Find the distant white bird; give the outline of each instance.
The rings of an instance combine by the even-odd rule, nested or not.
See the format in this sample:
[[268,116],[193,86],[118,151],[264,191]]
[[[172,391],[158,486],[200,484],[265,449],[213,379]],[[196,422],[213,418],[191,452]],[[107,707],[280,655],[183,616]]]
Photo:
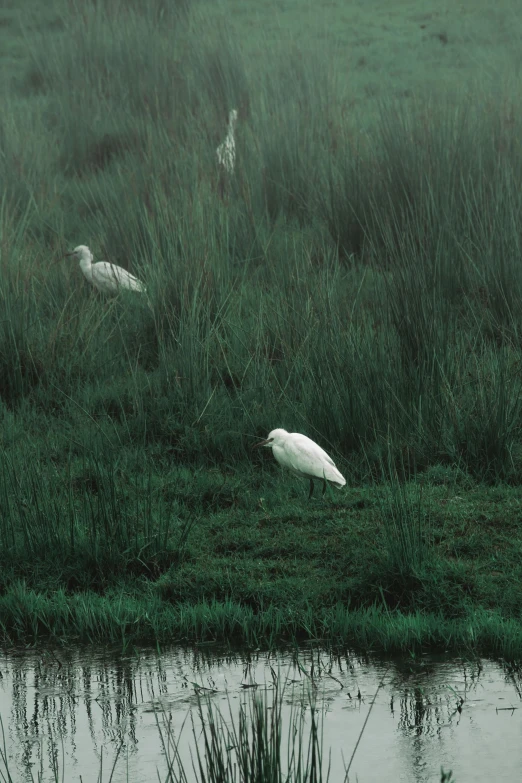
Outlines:
[[92,264],[93,256],[89,248],[85,245],[81,245],[65,255],[75,257],[79,260],[81,269],[87,280],[91,283],[99,290],[106,293],[117,293],[121,289],[131,290],[139,292],[146,292],[145,285],[129,272],[118,266],[107,262],[99,262]]
[[321,447],[305,435],[297,433],[289,433],[285,430],[279,428],[270,432],[267,439],[257,444],[253,448],[264,446],[271,448],[274,456],[278,463],[292,471],[295,475],[310,479],[309,499],[312,497],[314,487],[313,478],[323,479],[323,496],[326,489],[326,481],[330,482],[339,488],[346,484],[346,480],[339,471],[330,457]]
[[230,110],[229,116],[228,131],[224,142],[218,146],[216,152],[219,164],[223,166],[228,173],[233,173],[235,165],[235,156],[236,158],[234,131],[238,115],[237,109]]

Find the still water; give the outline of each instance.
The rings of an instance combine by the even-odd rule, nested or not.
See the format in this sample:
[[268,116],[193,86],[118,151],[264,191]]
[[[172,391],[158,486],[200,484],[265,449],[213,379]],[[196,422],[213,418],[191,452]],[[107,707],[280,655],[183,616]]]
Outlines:
[[400,781],[404,783],[440,782],[440,769],[451,770],[457,783],[521,780],[522,763],[522,671],[490,660],[470,661],[423,656],[384,661],[347,652],[333,654],[312,648],[289,652],[236,654],[225,652],[175,648],[161,651],[139,650],[123,655],[87,647],[70,650],[8,650],[0,660],[0,712],[4,733],[0,780],[7,779],[6,761],[13,781],[54,780],[53,763],[65,781],[98,781],[102,764],[102,781],[109,780],[114,759],[120,749],[112,780],[142,782],[167,779],[168,761],[161,737],[169,723],[190,781],[194,779],[191,758],[197,740],[201,742],[201,725],[198,715],[198,694],[209,700],[230,725],[237,717],[240,706],[259,696],[269,700],[275,681],[286,682],[283,701],[283,748],[287,747],[285,726],[296,709],[309,721],[311,694],[315,699],[316,713],[322,721],[325,764],[330,750],[331,780],[335,783],[345,778],[345,770],[373,701],[374,703],[350,770],[350,781]]

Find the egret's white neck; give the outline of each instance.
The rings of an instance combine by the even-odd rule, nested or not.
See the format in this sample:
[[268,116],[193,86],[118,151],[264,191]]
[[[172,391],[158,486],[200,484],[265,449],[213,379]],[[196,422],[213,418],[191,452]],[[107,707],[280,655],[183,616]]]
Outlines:
[[82,271],[86,278],[90,280],[92,273],[92,262],[93,258],[92,253],[84,251],[80,257],[79,264]]

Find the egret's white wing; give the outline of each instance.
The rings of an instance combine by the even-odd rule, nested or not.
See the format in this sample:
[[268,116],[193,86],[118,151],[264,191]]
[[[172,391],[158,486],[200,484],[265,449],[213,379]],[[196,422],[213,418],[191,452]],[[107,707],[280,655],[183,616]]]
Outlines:
[[346,482],[344,478],[329,455],[317,444],[306,436],[294,432],[282,446],[288,467],[299,474],[309,477],[324,478],[343,487]]
[[134,276],[126,270],[116,265],[111,264],[108,262],[98,262],[92,266],[93,283],[102,290],[116,292],[121,288],[140,291],[144,290],[143,284]]
[[235,145],[233,140],[228,139],[219,146],[216,151],[219,164],[223,166],[229,173],[233,173],[235,162]]

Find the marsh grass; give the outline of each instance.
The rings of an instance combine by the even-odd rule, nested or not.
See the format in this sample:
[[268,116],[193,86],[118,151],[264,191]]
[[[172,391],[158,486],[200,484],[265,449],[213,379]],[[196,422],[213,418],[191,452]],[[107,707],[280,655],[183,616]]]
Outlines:
[[[323,754],[322,721],[313,691],[298,701],[287,682],[281,685],[274,671],[274,688],[242,700],[238,715],[229,700],[227,716],[209,699],[198,694],[197,717],[200,730],[191,714],[191,725],[195,748],[193,766],[196,779],[202,783],[262,781],[318,781],[329,780],[329,763],[324,763]],[[188,781],[191,776],[183,765],[178,750],[180,737],[176,740],[168,723],[162,727],[157,721],[170,771],[169,781]],[[290,714],[284,722],[282,713],[285,700],[293,699]],[[286,740],[284,735],[286,722]]]
[[[403,585],[410,580],[420,580],[424,568],[428,567],[433,556],[432,537],[429,515],[423,502],[423,484],[415,481],[409,486],[399,480],[399,475],[393,467],[389,475],[383,474],[384,497],[381,502],[381,512],[387,551],[387,568]],[[409,474],[410,471],[403,466],[403,473]]]
[[[35,120],[41,145],[61,139],[59,156],[48,147],[56,171],[45,176],[82,215],[84,239],[113,259],[148,279],[150,308],[133,298],[116,308],[98,298],[86,302],[79,270],[69,268],[64,286],[57,267],[44,286],[30,275],[24,297],[11,305],[4,351],[14,368],[4,402],[13,406],[29,396],[43,408],[59,390],[87,410],[120,378],[114,394],[133,397],[142,422],[167,413],[155,401],[168,399],[169,415],[186,428],[213,422],[211,441],[204,433],[181,446],[180,457],[189,462],[202,455],[225,456],[217,433],[261,431],[277,420],[318,431],[342,454],[372,453],[385,436],[398,465],[405,440],[420,466],[463,458],[480,477],[515,479],[519,413],[517,322],[520,282],[512,259],[519,245],[505,238],[516,224],[518,206],[516,146],[499,142],[513,130],[492,117],[490,130],[466,103],[456,110],[432,99],[409,110],[387,105],[372,145],[357,139],[340,102],[335,102],[336,79],[327,70],[319,81],[320,65],[291,53],[285,77],[278,80],[270,73],[252,74],[239,47],[223,31],[192,51],[186,50],[187,19],[165,17],[172,41],[156,26],[152,12],[85,6],[81,28],[74,26],[44,61],[35,50],[31,67],[41,73],[43,99]],[[238,166],[225,203],[216,196],[214,151],[230,104],[239,105]],[[60,207],[36,189],[25,202],[27,231],[41,247],[46,226],[77,235],[79,227],[65,227]],[[88,107],[119,125],[95,140]],[[14,276],[30,246],[11,244],[10,267]],[[126,416],[127,439],[137,437],[135,416]],[[56,123],[48,127],[48,113],[56,102]],[[478,425],[485,410],[490,410],[488,427]],[[242,461],[245,452],[236,446],[232,459]],[[22,208],[20,196],[8,209]],[[13,229],[5,216],[3,234]]]
[[54,469],[44,474],[33,465],[22,469],[20,464],[13,463],[4,456],[1,464],[2,481],[0,538],[5,551],[9,551],[9,564],[19,569],[18,576],[30,575],[36,563],[43,581],[54,578],[70,591],[93,589],[97,591],[119,579],[137,577],[152,578],[180,562],[190,531],[196,523],[197,517],[178,519],[153,490],[151,477],[133,476],[117,480],[117,461],[101,461],[93,458],[75,465],[74,473],[69,469],[62,479]]
[[[197,693],[196,715],[190,712],[192,770],[183,760],[179,743],[184,742],[188,715],[179,732],[175,733],[169,717],[155,713],[168,770],[164,776],[157,770],[158,780],[167,783],[187,783],[191,780],[202,783],[319,783],[330,780],[331,748],[327,758],[324,753],[323,730],[324,709],[318,707],[316,691],[310,687],[306,694],[296,694],[288,682],[281,683],[274,671],[274,687],[255,694],[243,696],[238,711],[228,699],[228,714],[224,714],[210,698]],[[105,762],[102,755],[97,781],[112,781],[115,773],[121,776],[121,743],[111,762]],[[50,772],[54,781],[63,780],[63,751],[60,759],[59,744],[51,735]],[[0,718],[3,743],[0,747],[0,774],[5,781],[13,780],[10,771],[3,724]],[[43,766],[43,753],[40,767],[35,776],[31,768],[26,770],[32,783],[38,783],[49,778]],[[445,772],[441,769],[441,783],[457,783],[451,771]],[[283,708],[291,700],[290,713],[283,720]],[[347,771],[343,781],[350,783]],[[341,754],[341,749],[337,748],[332,752]]]

